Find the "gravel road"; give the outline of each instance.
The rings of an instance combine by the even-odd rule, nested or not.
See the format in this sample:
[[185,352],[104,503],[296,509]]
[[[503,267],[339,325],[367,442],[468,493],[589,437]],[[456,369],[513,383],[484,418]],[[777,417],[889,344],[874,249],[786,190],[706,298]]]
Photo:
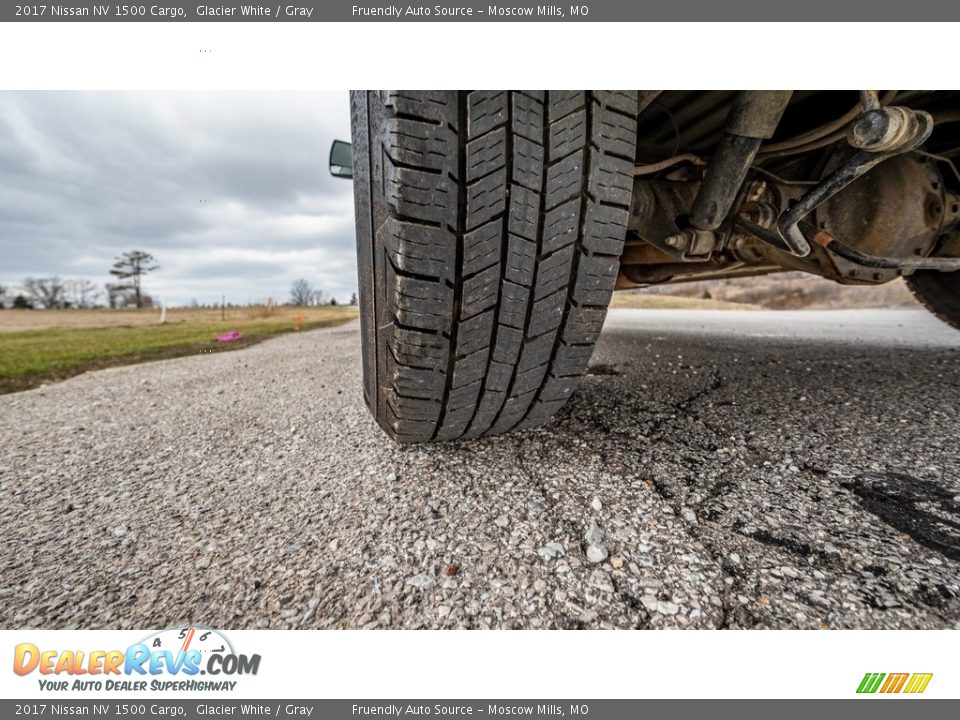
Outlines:
[[0,627],[164,627],[190,622],[228,628],[717,628],[960,628],[960,335],[919,311],[722,312],[612,311],[588,376],[567,408],[545,429],[486,440],[434,446],[395,446],[376,428],[361,399],[358,325],[286,336],[247,349],[100,371],[0,400]]

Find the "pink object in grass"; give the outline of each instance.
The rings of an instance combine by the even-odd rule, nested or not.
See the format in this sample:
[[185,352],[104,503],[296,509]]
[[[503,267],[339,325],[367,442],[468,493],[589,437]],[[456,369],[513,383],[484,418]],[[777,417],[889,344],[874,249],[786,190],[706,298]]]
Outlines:
[[236,341],[237,340],[242,339],[243,335],[238,331],[231,331],[220,335],[216,337],[217,342],[223,343]]

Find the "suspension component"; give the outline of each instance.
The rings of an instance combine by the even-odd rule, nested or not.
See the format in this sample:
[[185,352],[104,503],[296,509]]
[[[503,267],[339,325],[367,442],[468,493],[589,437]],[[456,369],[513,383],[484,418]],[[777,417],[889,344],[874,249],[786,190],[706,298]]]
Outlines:
[[762,142],[772,137],[792,95],[792,91],[745,91],[738,95],[726,122],[725,134],[708,166],[703,182],[694,202],[689,218],[692,231],[715,231],[729,214]]
[[799,257],[808,256],[811,250],[809,243],[799,227],[800,221],[828,200],[883,161],[919,147],[931,134],[934,124],[932,116],[925,111],[895,106],[867,110],[859,115],[849,130],[847,137],[848,144],[857,150],[851,158],[804,195],[781,215],[777,225],[778,233],[790,252]]

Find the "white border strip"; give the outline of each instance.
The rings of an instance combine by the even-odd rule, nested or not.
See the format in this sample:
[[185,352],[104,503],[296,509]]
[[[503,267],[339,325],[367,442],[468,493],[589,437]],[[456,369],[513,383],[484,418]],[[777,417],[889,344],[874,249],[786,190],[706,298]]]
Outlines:
[[674,89],[732,89],[897,87],[903,89],[953,87],[956,83],[956,28],[954,23],[516,23],[180,23],[0,23],[0,89],[344,89],[374,87],[447,88],[535,87],[539,88],[646,87]]
[[[922,698],[959,698],[960,692],[957,669],[955,631],[609,631],[563,632],[485,631],[226,631],[237,653],[262,655],[257,676],[241,678],[236,690],[223,698],[477,698],[536,699],[708,698],[857,698],[856,689],[865,672],[931,672],[935,674]],[[108,693],[44,694],[38,689],[38,672],[20,678],[11,671],[15,644],[31,642],[42,650],[123,650],[152,633],[148,631],[26,631],[0,631],[0,696],[7,698],[104,697]],[[206,697],[195,693],[163,697]]]

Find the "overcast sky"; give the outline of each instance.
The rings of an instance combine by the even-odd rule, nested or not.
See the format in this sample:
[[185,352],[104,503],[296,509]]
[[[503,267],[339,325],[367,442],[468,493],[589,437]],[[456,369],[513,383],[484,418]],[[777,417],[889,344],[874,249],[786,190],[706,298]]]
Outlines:
[[169,305],[218,302],[223,293],[231,303],[287,299],[291,281],[302,276],[329,294],[345,300],[357,289],[351,182],[330,177],[327,167],[330,142],[350,138],[348,93],[210,92],[173,93],[93,92],[0,92],[0,284],[15,287],[27,276],[86,278],[101,285],[111,280],[108,270],[121,251],[136,249],[152,253],[162,267],[144,280],[145,289]]

